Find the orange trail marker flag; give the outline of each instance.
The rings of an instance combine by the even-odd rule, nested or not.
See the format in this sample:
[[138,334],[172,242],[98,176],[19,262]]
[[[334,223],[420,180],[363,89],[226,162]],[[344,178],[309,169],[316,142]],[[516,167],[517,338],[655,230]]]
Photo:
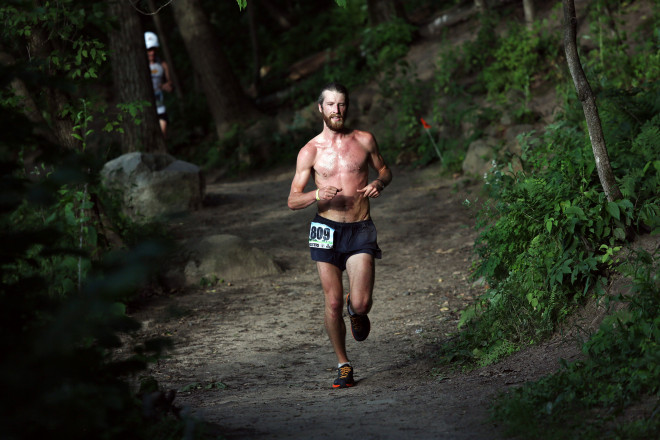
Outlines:
[[443,159],[438,147],[435,141],[428,130],[432,127],[422,118],[420,118],[420,120],[435,149],[436,152],[440,160],[441,164],[443,163]]

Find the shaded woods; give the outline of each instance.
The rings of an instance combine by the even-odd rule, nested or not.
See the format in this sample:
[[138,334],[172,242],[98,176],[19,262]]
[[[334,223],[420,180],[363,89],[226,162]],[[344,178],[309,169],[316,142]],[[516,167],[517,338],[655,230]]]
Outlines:
[[[438,178],[481,187],[478,197],[466,201],[478,221],[471,282],[484,286],[484,293],[463,309],[453,335],[437,341],[437,367],[467,371],[491,365],[550,338],[593,302],[610,306],[601,318],[604,324],[584,336],[584,358],[539,381],[525,385],[490,401],[493,417],[511,434],[531,438],[652,438],[660,433],[657,405],[660,389],[657,248],[637,249],[632,243],[658,236],[660,205],[659,11],[656,1],[434,1],[358,0],[315,2],[299,0],[251,0],[246,3],[203,0],[97,1],[65,0],[57,2],[14,0],[0,6],[2,29],[0,46],[2,150],[2,345],[2,427],[6,438],[211,438],[222,433],[178,410],[175,397],[145,373],[171,344],[167,337],[136,341],[128,337],[140,328],[131,311],[149,305],[149,292],[159,292],[159,272],[172,247],[167,221],[138,222],[122,214],[120,197],[103,186],[99,175],[104,163],[131,151],[166,153],[198,165],[211,180],[234,179],[291,165],[299,148],[319,129],[314,102],[320,86],[333,79],[344,83],[355,93],[351,121],[377,134],[385,157],[397,166],[419,170],[438,165]],[[170,126],[166,138],[160,130],[143,32],[156,31],[160,40],[158,55],[169,63],[176,90],[164,94]],[[609,287],[619,278],[630,279],[630,289],[613,293]],[[465,161],[476,156],[481,167],[474,173]]]

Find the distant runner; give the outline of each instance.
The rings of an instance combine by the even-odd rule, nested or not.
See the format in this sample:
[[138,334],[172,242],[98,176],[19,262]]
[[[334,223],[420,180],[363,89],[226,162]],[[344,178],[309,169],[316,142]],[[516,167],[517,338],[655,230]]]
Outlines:
[[169,120],[166,109],[163,91],[170,92],[173,90],[168,65],[165,61],[161,61],[157,55],[157,50],[159,46],[158,37],[152,32],[144,32],[145,44],[149,61],[149,65],[155,97],[156,109],[162,133],[164,137],[167,135],[167,127]]

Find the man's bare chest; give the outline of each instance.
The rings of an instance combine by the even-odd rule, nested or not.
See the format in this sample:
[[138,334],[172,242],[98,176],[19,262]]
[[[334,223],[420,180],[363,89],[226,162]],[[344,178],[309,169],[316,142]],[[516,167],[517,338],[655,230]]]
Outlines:
[[368,168],[366,152],[361,149],[355,149],[353,150],[333,150],[325,151],[321,154],[317,156],[314,167],[317,174],[322,177],[329,178],[344,175],[348,175],[352,174],[359,175],[367,171]]

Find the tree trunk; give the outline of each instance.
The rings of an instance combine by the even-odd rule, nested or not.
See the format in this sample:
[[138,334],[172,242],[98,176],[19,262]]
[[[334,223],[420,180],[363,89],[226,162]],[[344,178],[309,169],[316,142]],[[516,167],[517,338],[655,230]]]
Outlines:
[[144,151],[149,152],[166,152],[165,141],[161,131],[155,107],[155,101],[142,30],[138,15],[128,0],[118,0],[109,3],[110,14],[118,19],[118,29],[113,30],[110,34],[110,45],[114,87],[118,102],[124,104],[146,101],[152,105],[144,108],[134,117],[142,122],[138,126],[131,117],[125,117],[122,126],[124,132],[121,136],[122,152]]
[[[59,143],[59,139],[56,138],[54,133],[49,127],[47,122],[43,116],[28,87],[21,79],[14,77],[9,84],[9,88],[18,99],[22,108],[24,114],[33,125],[36,134],[43,137],[49,142],[53,144]],[[11,54],[4,52],[0,52],[0,65],[5,66],[14,66],[15,60]]]
[[[47,87],[43,91],[47,107],[47,111],[50,116],[50,127],[58,143],[67,149],[73,150],[79,147],[80,142],[73,137],[74,125],[70,115],[63,116],[65,110],[70,103],[70,97],[57,88]],[[38,59],[47,60],[53,47],[44,29],[34,28],[29,38],[29,52]]]
[[525,21],[527,28],[531,30],[535,19],[535,9],[534,0],[523,0],[523,5]]
[[257,117],[259,113],[254,104],[249,100],[232,70],[222,45],[201,5],[199,0],[176,0],[172,4],[177,25],[182,36],[193,66],[199,77],[207,102],[215,123],[218,136],[220,140],[233,123],[239,123],[244,124],[252,118]]
[[622,195],[616,183],[609,159],[595,97],[581,65],[578,53],[576,40],[577,32],[577,20],[575,14],[574,0],[562,0],[564,15],[564,45],[569,69],[577,92],[578,98],[582,104],[587,124],[599,178],[604,191],[609,201],[621,199]]

